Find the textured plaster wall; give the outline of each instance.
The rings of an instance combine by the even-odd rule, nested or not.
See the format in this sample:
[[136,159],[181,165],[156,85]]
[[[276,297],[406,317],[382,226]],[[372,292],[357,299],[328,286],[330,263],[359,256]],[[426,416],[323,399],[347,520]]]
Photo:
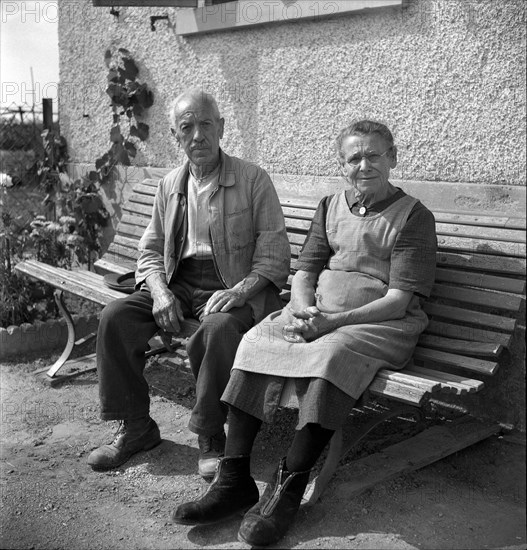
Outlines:
[[[107,72],[102,58],[107,48],[125,47],[131,51],[141,70],[139,77],[153,89],[156,100],[145,121],[151,126],[151,135],[137,159],[138,164],[167,167],[179,164],[166,117],[170,99],[189,85],[199,85],[216,94],[226,121],[225,151],[262,163],[270,172],[312,175],[337,175],[332,143],[336,132],[356,116],[383,120],[393,129],[400,152],[400,165],[393,177],[401,179],[526,185],[525,94],[526,4],[524,0],[410,0],[404,8],[379,10],[327,20],[292,22],[183,38],[175,35],[176,8],[120,8],[119,19],[110,14],[110,8],[93,8],[90,2],[60,1],[60,113],[61,127],[75,162],[92,162],[107,149],[111,115],[105,89]],[[150,31],[150,15],[169,15],[170,21],[159,21],[155,32]]]

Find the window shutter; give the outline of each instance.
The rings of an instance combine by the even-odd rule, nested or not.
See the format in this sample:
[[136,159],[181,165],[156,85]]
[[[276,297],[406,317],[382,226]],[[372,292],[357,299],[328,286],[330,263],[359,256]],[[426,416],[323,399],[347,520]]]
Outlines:
[[93,5],[97,7],[103,7],[101,6],[112,7],[110,6],[117,7],[133,6],[142,7],[173,7],[198,8],[198,0],[92,0]]

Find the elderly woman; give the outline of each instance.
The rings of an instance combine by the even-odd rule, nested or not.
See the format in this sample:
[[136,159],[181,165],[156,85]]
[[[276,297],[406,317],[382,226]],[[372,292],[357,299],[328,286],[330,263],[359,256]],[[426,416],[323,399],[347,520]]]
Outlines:
[[[388,174],[397,165],[397,152],[390,130],[383,124],[367,120],[355,122],[341,131],[336,143],[341,169],[350,189],[321,199],[297,265],[298,270],[293,279],[290,304],[281,311],[272,314],[246,334],[238,349],[230,380],[221,399],[229,405],[229,428],[224,458],[219,459],[216,475],[206,494],[198,500],[180,505],[173,514],[174,522],[187,525],[213,523],[247,510],[238,533],[240,540],[255,546],[274,544],[284,535],[299,507],[312,468],[333,434],[344,422],[358,399],[381,368],[401,369],[410,359],[418,338],[428,324],[420,302],[429,295],[434,280],[436,247],[435,222],[432,213],[418,201],[390,183]],[[261,499],[250,471],[250,452],[262,421],[271,421],[287,378],[293,378],[299,403],[299,419],[293,442]]]

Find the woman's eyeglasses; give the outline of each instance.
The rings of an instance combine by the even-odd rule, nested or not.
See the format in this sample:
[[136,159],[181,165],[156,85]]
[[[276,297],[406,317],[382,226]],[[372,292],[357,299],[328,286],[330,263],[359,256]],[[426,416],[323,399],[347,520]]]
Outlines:
[[380,154],[376,153],[360,154],[356,154],[347,159],[346,163],[353,166],[357,166],[361,163],[363,159],[366,159],[369,163],[374,164],[378,163],[382,157],[392,149],[390,146],[384,153]]

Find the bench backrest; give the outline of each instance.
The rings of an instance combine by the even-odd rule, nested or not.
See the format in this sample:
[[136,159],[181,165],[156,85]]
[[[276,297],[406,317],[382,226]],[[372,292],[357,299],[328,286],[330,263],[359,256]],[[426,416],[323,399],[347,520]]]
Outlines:
[[[425,309],[431,322],[420,340],[413,358],[417,365],[449,366],[474,373],[493,374],[497,368],[497,358],[503,349],[510,345],[525,291],[526,246],[525,241],[525,219],[446,212],[434,212],[438,237],[437,273],[431,299],[426,302]],[[123,208],[124,213],[117,228],[115,237],[107,252],[96,263],[96,269],[102,273],[111,272],[124,273],[135,269],[138,242],[150,218],[158,180],[147,179],[134,186],[133,191]],[[292,252],[292,273],[316,207],[316,203],[300,200],[283,200],[282,205]]]

